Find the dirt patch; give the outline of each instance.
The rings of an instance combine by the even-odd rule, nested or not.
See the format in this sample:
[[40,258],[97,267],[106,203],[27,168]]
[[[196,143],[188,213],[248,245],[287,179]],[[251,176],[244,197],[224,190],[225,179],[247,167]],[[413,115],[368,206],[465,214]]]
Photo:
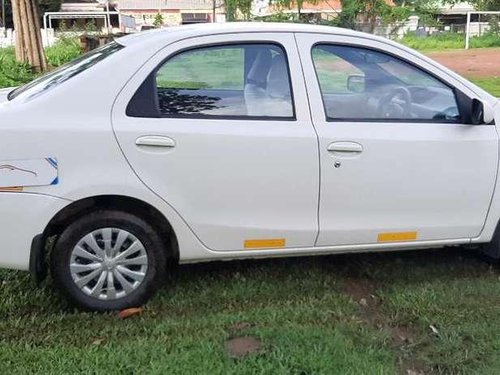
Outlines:
[[454,71],[461,75],[469,77],[475,77],[479,78],[484,77],[500,77],[500,48],[485,48],[481,49],[457,50],[452,51],[432,52],[426,53],[426,55]]
[[380,329],[384,327],[384,319],[380,307],[380,302],[375,293],[377,287],[374,281],[364,278],[353,278],[351,277],[346,279],[342,291],[353,299],[360,307],[361,319],[370,325]]
[[405,345],[413,344],[414,342],[414,334],[412,330],[408,327],[406,326],[395,326],[397,327],[392,327],[391,331],[391,335],[393,343],[398,344],[398,346]]
[[262,342],[255,338],[251,337],[238,337],[227,341],[225,345],[226,350],[230,357],[237,359],[245,357],[252,354],[258,353],[263,347]]
[[361,300],[366,300],[369,298],[374,298],[374,291],[376,288],[373,282],[367,279],[363,278],[351,278],[346,278],[343,288],[343,292],[348,295],[354,300],[359,303],[364,304]]
[[363,322],[368,325],[376,329],[389,332],[392,344],[398,352],[398,363],[401,374],[410,375],[421,375],[426,373],[424,364],[412,357],[411,347],[415,344],[416,339],[416,335],[413,329],[407,326],[392,326],[386,321],[389,319],[385,315],[381,305],[381,300],[377,297],[376,292],[377,288],[379,287],[375,281],[365,278],[358,278],[348,277],[345,282],[342,291],[358,303],[360,310],[360,315]]

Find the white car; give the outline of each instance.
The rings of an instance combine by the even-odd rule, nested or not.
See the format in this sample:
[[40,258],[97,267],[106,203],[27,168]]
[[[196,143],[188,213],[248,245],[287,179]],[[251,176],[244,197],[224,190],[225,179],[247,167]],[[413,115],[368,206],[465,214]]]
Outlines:
[[306,25],[255,23],[189,26],[142,33],[118,39],[25,86],[0,93],[0,267],[28,270],[40,281],[49,262],[55,285],[78,307],[96,310],[114,310],[143,304],[164,280],[168,258],[180,263],[249,258],[407,249],[480,244],[492,257],[500,257],[498,224],[500,215],[499,145],[500,101],[468,81],[417,52],[386,39],[344,29]]

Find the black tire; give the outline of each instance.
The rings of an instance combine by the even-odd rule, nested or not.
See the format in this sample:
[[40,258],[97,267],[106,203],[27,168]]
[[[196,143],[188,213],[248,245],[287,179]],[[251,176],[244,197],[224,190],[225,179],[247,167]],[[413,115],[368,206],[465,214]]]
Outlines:
[[[131,307],[139,307],[149,300],[165,280],[166,264],[166,251],[164,243],[154,228],[142,218],[126,212],[111,210],[97,210],[77,219],[64,230],[57,240],[50,257],[51,271],[54,284],[69,301],[76,306],[85,310],[100,311],[120,310]],[[147,257],[147,270],[141,284],[129,294],[117,299],[103,300],[86,294],[74,283],[70,269],[70,262],[73,249],[84,236],[96,230],[109,227],[126,230],[132,234],[143,244]]]
[[492,239],[489,243],[483,244],[479,247],[479,251],[482,256],[484,260],[494,263],[498,263],[500,259],[500,222],[496,228]]

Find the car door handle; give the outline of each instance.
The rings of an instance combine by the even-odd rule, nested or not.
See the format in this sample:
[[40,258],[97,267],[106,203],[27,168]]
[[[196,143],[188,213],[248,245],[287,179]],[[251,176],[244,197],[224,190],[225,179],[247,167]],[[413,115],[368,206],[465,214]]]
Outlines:
[[143,136],[138,138],[137,137],[136,144],[138,146],[155,147],[159,147],[172,148],[176,146],[176,141],[171,138],[163,136]]
[[334,142],[329,144],[327,148],[328,151],[333,153],[336,154],[338,153],[343,154],[358,154],[363,152],[363,148],[361,144],[354,142],[350,142],[342,141],[340,142]]

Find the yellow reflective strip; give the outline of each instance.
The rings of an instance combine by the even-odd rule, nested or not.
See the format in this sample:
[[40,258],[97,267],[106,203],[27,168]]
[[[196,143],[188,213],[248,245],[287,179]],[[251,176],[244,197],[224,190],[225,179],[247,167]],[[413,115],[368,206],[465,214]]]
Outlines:
[[388,233],[382,233],[378,234],[378,242],[389,242],[408,241],[412,241],[417,239],[417,232],[390,232]]
[[23,191],[23,187],[0,187],[0,192],[18,192]]
[[252,249],[253,248],[280,248],[285,247],[286,240],[284,239],[256,239],[252,240],[245,240],[244,243],[244,248]]

